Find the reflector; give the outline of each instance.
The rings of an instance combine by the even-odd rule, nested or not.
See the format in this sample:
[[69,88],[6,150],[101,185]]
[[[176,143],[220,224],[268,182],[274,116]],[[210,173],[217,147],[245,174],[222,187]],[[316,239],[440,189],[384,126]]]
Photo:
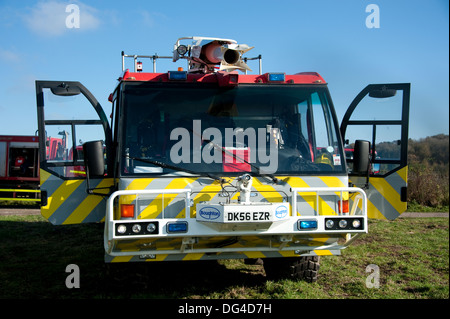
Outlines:
[[348,214],[349,212],[349,201],[347,200],[343,200],[342,203],[342,212],[341,209],[341,201],[338,202],[338,208],[340,213]]

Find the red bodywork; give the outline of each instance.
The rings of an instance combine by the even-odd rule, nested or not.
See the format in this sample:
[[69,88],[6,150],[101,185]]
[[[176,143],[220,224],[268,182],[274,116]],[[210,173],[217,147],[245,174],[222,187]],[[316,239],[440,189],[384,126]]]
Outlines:
[[[251,75],[239,74],[234,72],[228,73],[219,71],[219,72],[208,74],[197,74],[187,73],[187,80],[184,80],[185,83],[193,82],[212,83],[218,83],[223,86],[234,85],[242,83],[269,83],[268,74],[256,75]],[[155,73],[133,72],[126,70],[123,75],[119,80],[130,81],[140,81],[171,82],[168,77],[168,73]],[[316,72],[305,72],[292,75],[285,75],[285,81],[282,83],[309,84],[326,84],[325,80]]]
[[38,136],[20,136],[0,135],[0,183],[4,184],[25,182],[28,183],[39,183],[39,171],[38,148]]

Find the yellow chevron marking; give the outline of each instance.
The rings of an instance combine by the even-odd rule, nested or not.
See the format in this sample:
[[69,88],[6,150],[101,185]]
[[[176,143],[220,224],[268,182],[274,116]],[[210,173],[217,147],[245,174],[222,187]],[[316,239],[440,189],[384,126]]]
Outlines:
[[[321,207],[316,207],[316,195],[313,195],[313,193],[304,192],[296,194],[301,197],[316,211],[320,211],[321,215],[336,215],[336,212],[319,196],[319,206]],[[289,177],[288,182],[293,188],[302,187],[310,187],[302,178],[298,177]],[[322,180],[329,186],[334,185],[331,187],[338,187],[344,184],[337,178],[329,177],[323,177]],[[300,211],[296,215],[301,216]],[[338,182],[335,181],[340,181]]]
[[40,185],[42,186],[51,175],[50,173],[42,169],[40,169]]
[[401,169],[397,171],[397,174],[406,182],[407,182],[408,172],[408,166],[406,166]]
[[[103,199],[101,196],[93,195],[88,195],[63,223],[64,224],[77,224],[82,222],[89,214]],[[99,193],[103,193],[107,194],[109,189],[105,188],[113,185],[113,179],[103,179],[98,185],[94,191]],[[104,189],[101,188],[105,187]]]
[[132,256],[118,256],[114,257],[111,261],[111,263],[120,262],[129,262],[131,260]]
[[367,205],[367,214],[368,218],[375,219],[387,219],[368,198]]
[[[178,194],[160,194],[155,198],[154,198],[150,204],[139,214],[138,218],[142,219],[143,218],[156,218],[170,203]],[[183,189],[189,184],[196,179],[180,178],[176,178],[171,181],[164,189]],[[177,215],[185,213],[185,208]]]
[[202,253],[191,253],[189,254],[188,254],[184,257],[181,259],[185,261],[188,260],[200,260],[204,254]]
[[63,182],[56,190],[54,193],[49,196],[48,201],[48,205],[41,208],[42,216],[48,219],[59,207],[75,190],[82,182],[82,180],[69,180]]
[[[186,209],[185,207],[177,214],[176,218],[185,218],[186,216]],[[198,179],[196,178],[186,178],[185,181],[186,181],[186,185],[183,186],[184,189],[187,185],[194,183],[193,182]]]
[[399,214],[403,212],[406,208],[406,203],[401,202],[400,197],[397,191],[383,178],[375,178],[371,179],[371,185],[390,203]]
[[[348,185],[344,185],[344,183],[337,177],[318,177],[329,187],[345,187]],[[342,197],[343,195],[343,200],[347,200],[349,199],[349,195],[348,192],[343,192]],[[334,193],[339,196],[340,196],[340,193],[338,192]]]
[[146,188],[151,182],[155,180],[155,178],[143,178],[145,179],[135,178],[126,188],[126,190],[142,190]]
[[259,179],[253,179],[253,181],[252,186],[269,202],[273,203],[277,203],[282,202],[283,198],[283,197],[272,185],[262,184]]
[[244,252],[245,255],[249,258],[264,258],[266,257],[263,253],[258,251],[253,251],[255,252]]
[[337,177],[319,177],[319,179],[323,181],[328,187],[345,187],[344,183]]
[[191,218],[195,218],[196,212],[196,206],[199,202],[204,201],[208,201],[213,197],[219,192],[221,191],[221,188],[219,183],[214,181],[211,185],[207,186],[206,186],[197,194],[196,195],[193,200],[194,204],[193,208],[191,211]]
[[326,235],[320,234],[310,234],[309,236],[313,238],[314,240],[309,242],[310,245],[317,245],[317,242],[322,243],[322,244],[326,242],[326,241],[330,239],[330,237]]
[[293,251],[279,251],[280,254],[284,257],[298,257],[298,255]]
[[[298,177],[287,177],[289,178],[285,181],[293,188],[302,187],[309,187],[309,186],[302,178]],[[303,193],[303,195],[300,193],[296,194],[301,197],[314,209],[315,204],[315,200],[311,201],[312,200],[306,200],[304,196],[307,195],[311,195]],[[301,212],[297,212],[297,216],[301,216]],[[296,212],[292,212],[292,215],[296,214],[294,213]]]
[[314,250],[314,254],[315,253],[319,256],[324,256],[333,255],[330,250]]
[[[147,186],[154,180],[156,179],[152,178],[148,178],[142,179],[137,178],[132,181],[126,188],[126,190],[141,190],[146,189]],[[128,195],[124,196],[120,196],[119,200],[120,204],[129,204],[133,202],[136,198],[136,195]]]

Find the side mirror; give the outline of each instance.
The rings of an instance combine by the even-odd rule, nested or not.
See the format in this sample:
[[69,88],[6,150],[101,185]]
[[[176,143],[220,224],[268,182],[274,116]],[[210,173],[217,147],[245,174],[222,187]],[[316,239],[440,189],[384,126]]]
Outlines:
[[105,170],[105,164],[103,150],[103,141],[90,141],[83,144],[84,159],[86,168],[87,178],[92,177],[99,177],[104,176]]
[[356,140],[355,142],[353,158],[353,173],[360,175],[367,175],[369,171],[370,157],[370,142],[362,140]]

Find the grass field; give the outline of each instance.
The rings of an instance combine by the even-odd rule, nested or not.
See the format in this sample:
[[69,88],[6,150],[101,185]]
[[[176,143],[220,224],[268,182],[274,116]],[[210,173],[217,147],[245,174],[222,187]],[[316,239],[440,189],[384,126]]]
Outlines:
[[[318,281],[314,284],[287,280],[279,281],[267,281],[262,265],[247,265],[241,260],[234,260],[215,262],[191,262],[145,263],[105,265],[103,261],[103,224],[53,226],[39,216],[0,216],[0,298],[90,298],[101,299],[105,298],[224,299],[346,299],[449,299],[449,218],[401,218],[394,221],[369,221],[369,233],[359,238],[339,256],[322,257]],[[66,288],[66,280],[71,273],[66,271],[66,267],[70,264],[78,265],[80,272],[80,288]],[[376,273],[365,269],[374,265],[379,269],[379,287],[369,288],[366,282]]]

